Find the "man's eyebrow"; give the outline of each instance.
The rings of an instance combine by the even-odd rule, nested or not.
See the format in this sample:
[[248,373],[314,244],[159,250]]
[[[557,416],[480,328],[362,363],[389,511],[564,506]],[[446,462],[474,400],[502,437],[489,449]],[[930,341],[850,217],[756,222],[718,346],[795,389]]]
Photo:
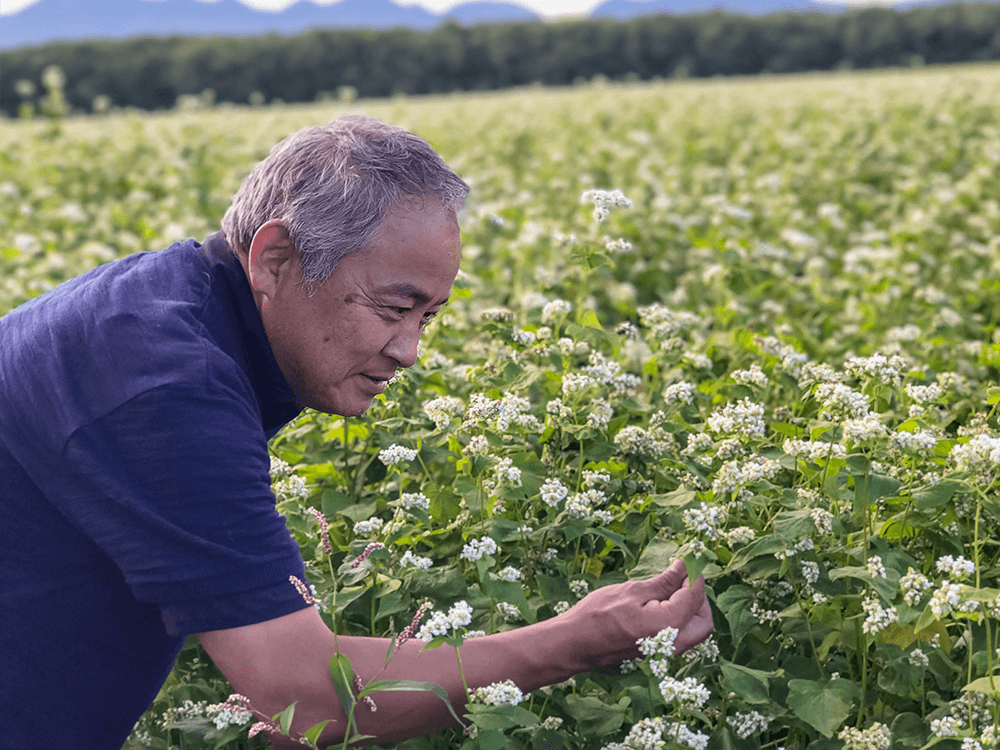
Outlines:
[[423,291],[411,284],[406,282],[396,283],[384,286],[379,289],[381,293],[409,298],[421,304],[432,304],[443,305],[447,303],[448,297],[440,301],[436,301]]

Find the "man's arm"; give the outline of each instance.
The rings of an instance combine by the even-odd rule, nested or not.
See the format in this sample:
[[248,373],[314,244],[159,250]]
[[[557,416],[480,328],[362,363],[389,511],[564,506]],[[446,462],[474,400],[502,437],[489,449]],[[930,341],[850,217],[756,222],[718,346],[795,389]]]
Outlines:
[[[607,667],[638,655],[636,640],[670,626],[681,631],[675,643],[678,653],[702,641],[712,630],[711,614],[701,578],[688,588],[683,564],[678,561],[656,578],[600,588],[559,617],[507,632],[468,640],[460,649],[465,678],[471,690],[510,678],[525,693],[566,679],[579,672]],[[270,717],[297,700],[293,732],[299,735],[322,720],[333,719],[319,743],[342,740],[347,724],[329,674],[329,661],[337,650],[349,657],[357,674],[366,682],[372,679],[405,679],[433,682],[444,688],[460,716],[466,699],[454,649],[445,647],[422,653],[423,641],[404,642],[384,668],[387,639],[341,636],[336,639],[314,608],[309,609],[255,625],[200,634],[200,642],[237,692],[247,696],[254,708]],[[387,692],[374,694],[377,713],[363,703],[355,711],[360,733],[376,736],[378,742],[393,742],[443,729],[454,722],[441,699],[428,692]],[[276,747],[302,747],[276,738]]]

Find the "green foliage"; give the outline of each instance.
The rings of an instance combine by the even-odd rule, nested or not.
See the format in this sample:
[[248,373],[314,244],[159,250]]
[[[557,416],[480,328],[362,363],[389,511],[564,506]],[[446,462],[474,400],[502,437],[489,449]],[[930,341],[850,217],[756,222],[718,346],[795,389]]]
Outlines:
[[[994,748],[999,595],[996,362],[988,350],[997,337],[996,261],[1000,231],[1000,76],[993,67],[766,80],[689,82],[363,104],[367,113],[407,125],[425,137],[476,187],[461,221],[465,248],[460,290],[424,334],[424,356],[358,419],[305,413],[272,440],[278,507],[300,548],[324,618],[339,635],[396,636],[426,601],[440,614],[464,600],[472,620],[431,644],[452,649],[473,630],[495,633],[556,616],[596,587],[656,574],[678,555],[706,576],[716,629],[712,644],[656,667],[652,658],[537,691],[516,705],[488,701],[487,686],[469,685],[470,703],[455,708],[457,729],[403,743],[402,748],[619,748],[650,732],[667,746],[754,748],[889,747],[954,746],[966,738]],[[58,124],[21,120],[0,131],[0,312],[111,258],[213,231],[241,176],[283,135],[331,116],[319,106],[62,119]],[[253,716],[215,723],[230,689],[193,641],[126,747],[264,748],[263,734],[247,737]],[[347,712],[386,690],[436,689],[362,674],[360,689],[345,658],[336,658],[331,673]],[[632,201],[596,224],[594,188],[619,188]],[[396,443],[417,450],[414,460],[385,467],[378,453]],[[328,553],[316,511],[328,522]]]
[[[589,81],[600,87],[608,82],[823,70],[904,67],[1000,59],[1000,4],[979,2],[896,9],[874,7],[838,13],[816,12],[780,13],[751,17],[717,11],[690,15],[659,14],[623,21],[602,19],[547,22],[479,24],[466,28],[450,22],[430,31],[392,30],[317,29],[292,36],[161,38],[56,43],[0,53],[0,108],[9,115],[33,116],[36,106],[33,95],[19,93],[18,82],[40,82],[45,67],[58,64],[68,75],[67,103],[76,110],[102,112],[112,107],[204,109],[217,102],[259,107],[265,102],[351,102],[358,98],[501,89],[541,84],[561,86]],[[504,154],[516,179],[527,171],[539,143],[533,130],[520,130]],[[874,182],[885,178],[884,169],[872,164],[861,177]],[[52,98],[41,101],[42,111],[51,111]],[[595,261],[602,255],[585,250]]]

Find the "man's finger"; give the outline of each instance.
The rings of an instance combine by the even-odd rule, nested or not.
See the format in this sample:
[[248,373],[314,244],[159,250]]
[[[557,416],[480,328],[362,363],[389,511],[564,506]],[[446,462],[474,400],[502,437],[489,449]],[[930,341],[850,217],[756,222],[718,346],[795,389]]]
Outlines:
[[648,597],[648,601],[657,600],[662,601],[668,599],[683,586],[687,579],[687,572],[683,560],[679,558],[674,560],[664,572],[650,579],[635,583],[635,589],[642,595]]

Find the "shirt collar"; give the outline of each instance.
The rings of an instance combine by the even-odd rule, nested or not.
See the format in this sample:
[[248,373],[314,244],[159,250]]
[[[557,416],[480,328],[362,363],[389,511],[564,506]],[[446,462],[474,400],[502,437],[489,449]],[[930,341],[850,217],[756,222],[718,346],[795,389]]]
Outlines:
[[260,315],[244,270],[235,252],[228,245],[224,233],[220,232],[209,237],[203,244],[203,250],[211,265],[213,278],[213,287],[221,283],[229,307],[234,315],[244,358],[241,364],[257,396],[261,411],[263,427],[268,440],[283,426],[300,413],[302,407],[296,403],[291,388],[282,374],[267,340]]

